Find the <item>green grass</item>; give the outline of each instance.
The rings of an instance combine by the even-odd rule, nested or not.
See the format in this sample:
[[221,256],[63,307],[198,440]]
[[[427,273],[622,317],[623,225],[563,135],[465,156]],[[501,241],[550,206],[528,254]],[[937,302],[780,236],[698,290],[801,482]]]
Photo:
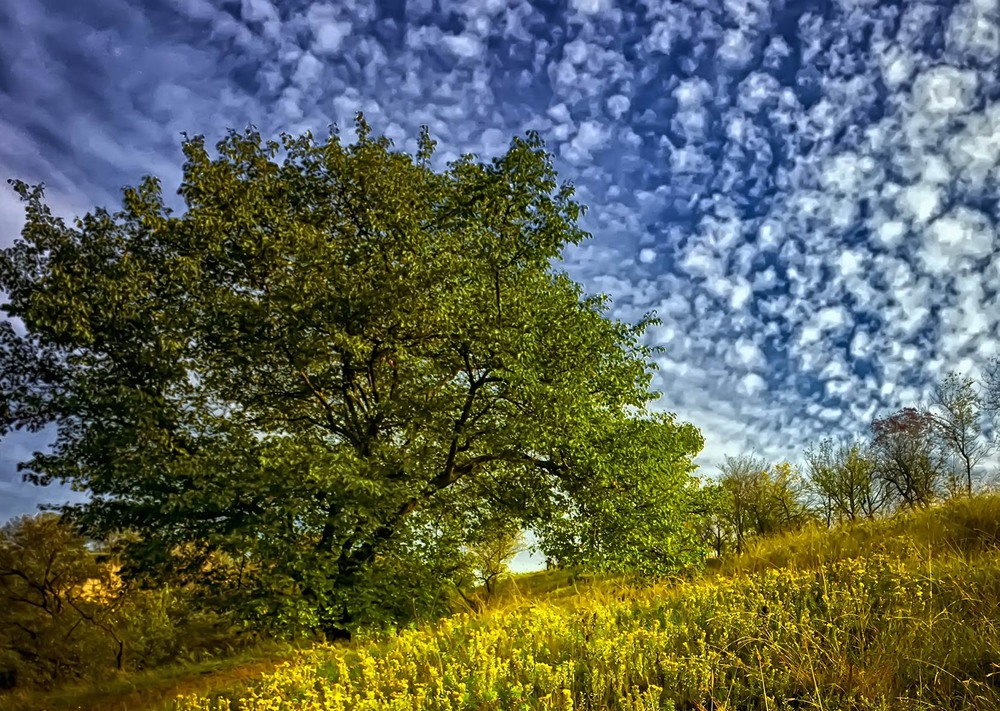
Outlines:
[[657,709],[768,711],[780,709],[974,709],[994,711],[1000,703],[1000,497],[984,496],[880,521],[827,530],[814,528],[754,543],[745,555],[720,561],[717,569],[691,581],[630,588],[621,580],[588,579],[564,570],[514,578],[487,610],[347,647],[317,647],[241,692],[210,696],[186,695],[176,706],[182,711],[366,711],[613,710],[646,711]]

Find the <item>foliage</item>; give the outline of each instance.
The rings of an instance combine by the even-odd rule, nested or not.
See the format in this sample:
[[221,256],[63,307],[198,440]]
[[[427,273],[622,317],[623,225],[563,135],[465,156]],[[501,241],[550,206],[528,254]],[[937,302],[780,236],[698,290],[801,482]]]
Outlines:
[[698,430],[689,424],[677,422],[672,415],[659,414],[604,425],[593,449],[576,462],[567,495],[532,527],[540,537],[540,548],[546,557],[562,565],[577,566],[590,571],[651,577],[669,575],[699,563],[703,557],[703,546],[689,517],[698,502],[698,482],[692,475],[695,469],[690,453],[702,449],[703,441]]
[[44,685],[123,666],[123,642],[111,622],[115,584],[111,571],[97,563],[82,537],[60,523],[55,515],[16,518],[0,529],[0,664],[15,674],[17,684],[37,684]]
[[497,584],[509,573],[509,563],[519,553],[526,550],[523,531],[515,525],[500,521],[486,521],[481,524],[473,540],[467,547],[473,569],[478,583],[484,587],[487,603],[495,592]]
[[718,481],[710,480],[704,482],[699,489],[693,512],[695,519],[695,525],[705,551],[710,552],[716,557],[722,556],[734,543],[732,503],[728,497],[728,493]]
[[[381,710],[466,709],[632,710],[639,709],[895,709],[899,708],[994,709],[1000,702],[1000,692],[993,678],[1000,649],[1000,628],[993,613],[1000,601],[1000,538],[995,538],[972,559],[953,553],[941,542],[942,555],[929,560],[918,550],[862,554],[803,568],[793,565],[728,576],[714,576],[679,584],[586,593],[566,600],[527,599],[518,607],[457,616],[435,624],[350,646],[320,647],[264,676],[247,691],[209,696],[186,695],[175,702],[177,711]],[[914,526],[953,532],[966,527],[979,512],[992,512],[991,528],[1000,526],[995,502],[968,501],[899,518],[900,532]],[[880,520],[863,524],[860,529],[889,523]],[[784,544],[794,541],[796,534],[786,534]]]
[[176,661],[232,652],[253,642],[252,635],[241,635],[231,620],[195,606],[193,591],[163,582],[154,590],[127,585],[118,574],[119,566],[104,546],[95,545],[53,514],[17,518],[0,529],[0,651],[0,668],[11,674],[17,688],[48,686],[73,680],[98,680],[116,671],[135,671]]
[[732,536],[732,542],[737,552],[742,551],[751,536],[772,534],[797,527],[808,519],[808,513],[801,496],[803,482],[795,469],[787,462],[769,466],[764,459],[752,456],[727,457],[720,471],[719,484],[722,496],[718,502],[721,519]]
[[877,476],[877,467],[866,443],[859,441],[835,443],[828,438],[806,450],[805,457],[808,469],[810,489],[818,499],[821,512],[827,524],[871,518],[884,511],[888,503],[888,496],[885,482]]
[[580,286],[552,268],[564,247],[584,240],[571,185],[560,185],[537,134],[514,140],[506,153],[485,164],[468,155],[439,172],[430,167],[434,144],[424,132],[416,157],[396,151],[358,118],[358,142],[316,141],[309,135],[265,142],[255,131],[231,132],[212,158],[200,137],[185,140],[181,215],[166,207],[157,178],[127,189],[119,211],[95,210],[70,226],[50,213],[40,188],[14,183],[27,209],[22,238],[0,253],[0,287],[10,298],[0,330],[0,429],[56,427],[55,445],[25,464],[26,477],[33,482],[66,481],[92,494],[92,501],[65,510],[93,536],[128,529],[127,576],[162,576],[179,568],[205,591],[205,599],[276,631],[321,629],[336,637],[359,627],[376,597],[408,580],[439,581],[471,534],[473,510],[536,526],[544,549],[600,569],[632,568],[659,575],[697,558],[696,542],[684,527],[693,456],[702,445],[698,431],[667,416],[647,417],[652,349],[642,341],[650,316],[633,326],[608,318],[605,297],[584,295]]

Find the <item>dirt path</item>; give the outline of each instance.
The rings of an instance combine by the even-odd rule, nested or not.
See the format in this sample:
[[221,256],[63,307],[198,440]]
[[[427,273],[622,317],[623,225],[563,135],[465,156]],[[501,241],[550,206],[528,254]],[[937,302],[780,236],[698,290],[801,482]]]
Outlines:
[[[126,678],[98,687],[82,687],[77,690],[63,689],[47,694],[41,693],[26,697],[0,697],[0,708],[11,711],[162,711],[169,708],[174,699],[180,695],[196,694],[203,695],[240,686],[274,670],[279,664],[292,656],[292,654],[263,659],[252,660],[226,667],[200,670],[178,670],[174,676],[147,679],[138,677],[133,680]],[[4,703],[10,701],[13,705],[9,707]]]

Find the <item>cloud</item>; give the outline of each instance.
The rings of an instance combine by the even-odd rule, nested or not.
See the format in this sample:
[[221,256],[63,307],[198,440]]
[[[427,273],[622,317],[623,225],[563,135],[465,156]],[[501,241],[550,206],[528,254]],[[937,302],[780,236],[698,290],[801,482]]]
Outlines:
[[611,8],[612,4],[611,0],[570,0],[570,7],[580,13],[587,15],[591,15],[607,11]]

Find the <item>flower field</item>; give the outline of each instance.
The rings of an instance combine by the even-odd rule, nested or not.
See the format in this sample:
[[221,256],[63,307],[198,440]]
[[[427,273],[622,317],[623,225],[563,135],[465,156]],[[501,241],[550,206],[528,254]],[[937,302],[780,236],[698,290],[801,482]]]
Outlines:
[[483,613],[460,615],[426,626],[341,646],[318,646],[245,688],[212,697],[180,697],[174,704],[175,711],[394,710],[481,710],[718,709],[1000,709],[1000,555],[992,546],[971,555],[965,550],[911,546],[911,555],[886,554],[884,546],[858,556],[806,566],[792,566],[705,576],[691,581],[632,588],[599,584],[576,596],[512,598]]

